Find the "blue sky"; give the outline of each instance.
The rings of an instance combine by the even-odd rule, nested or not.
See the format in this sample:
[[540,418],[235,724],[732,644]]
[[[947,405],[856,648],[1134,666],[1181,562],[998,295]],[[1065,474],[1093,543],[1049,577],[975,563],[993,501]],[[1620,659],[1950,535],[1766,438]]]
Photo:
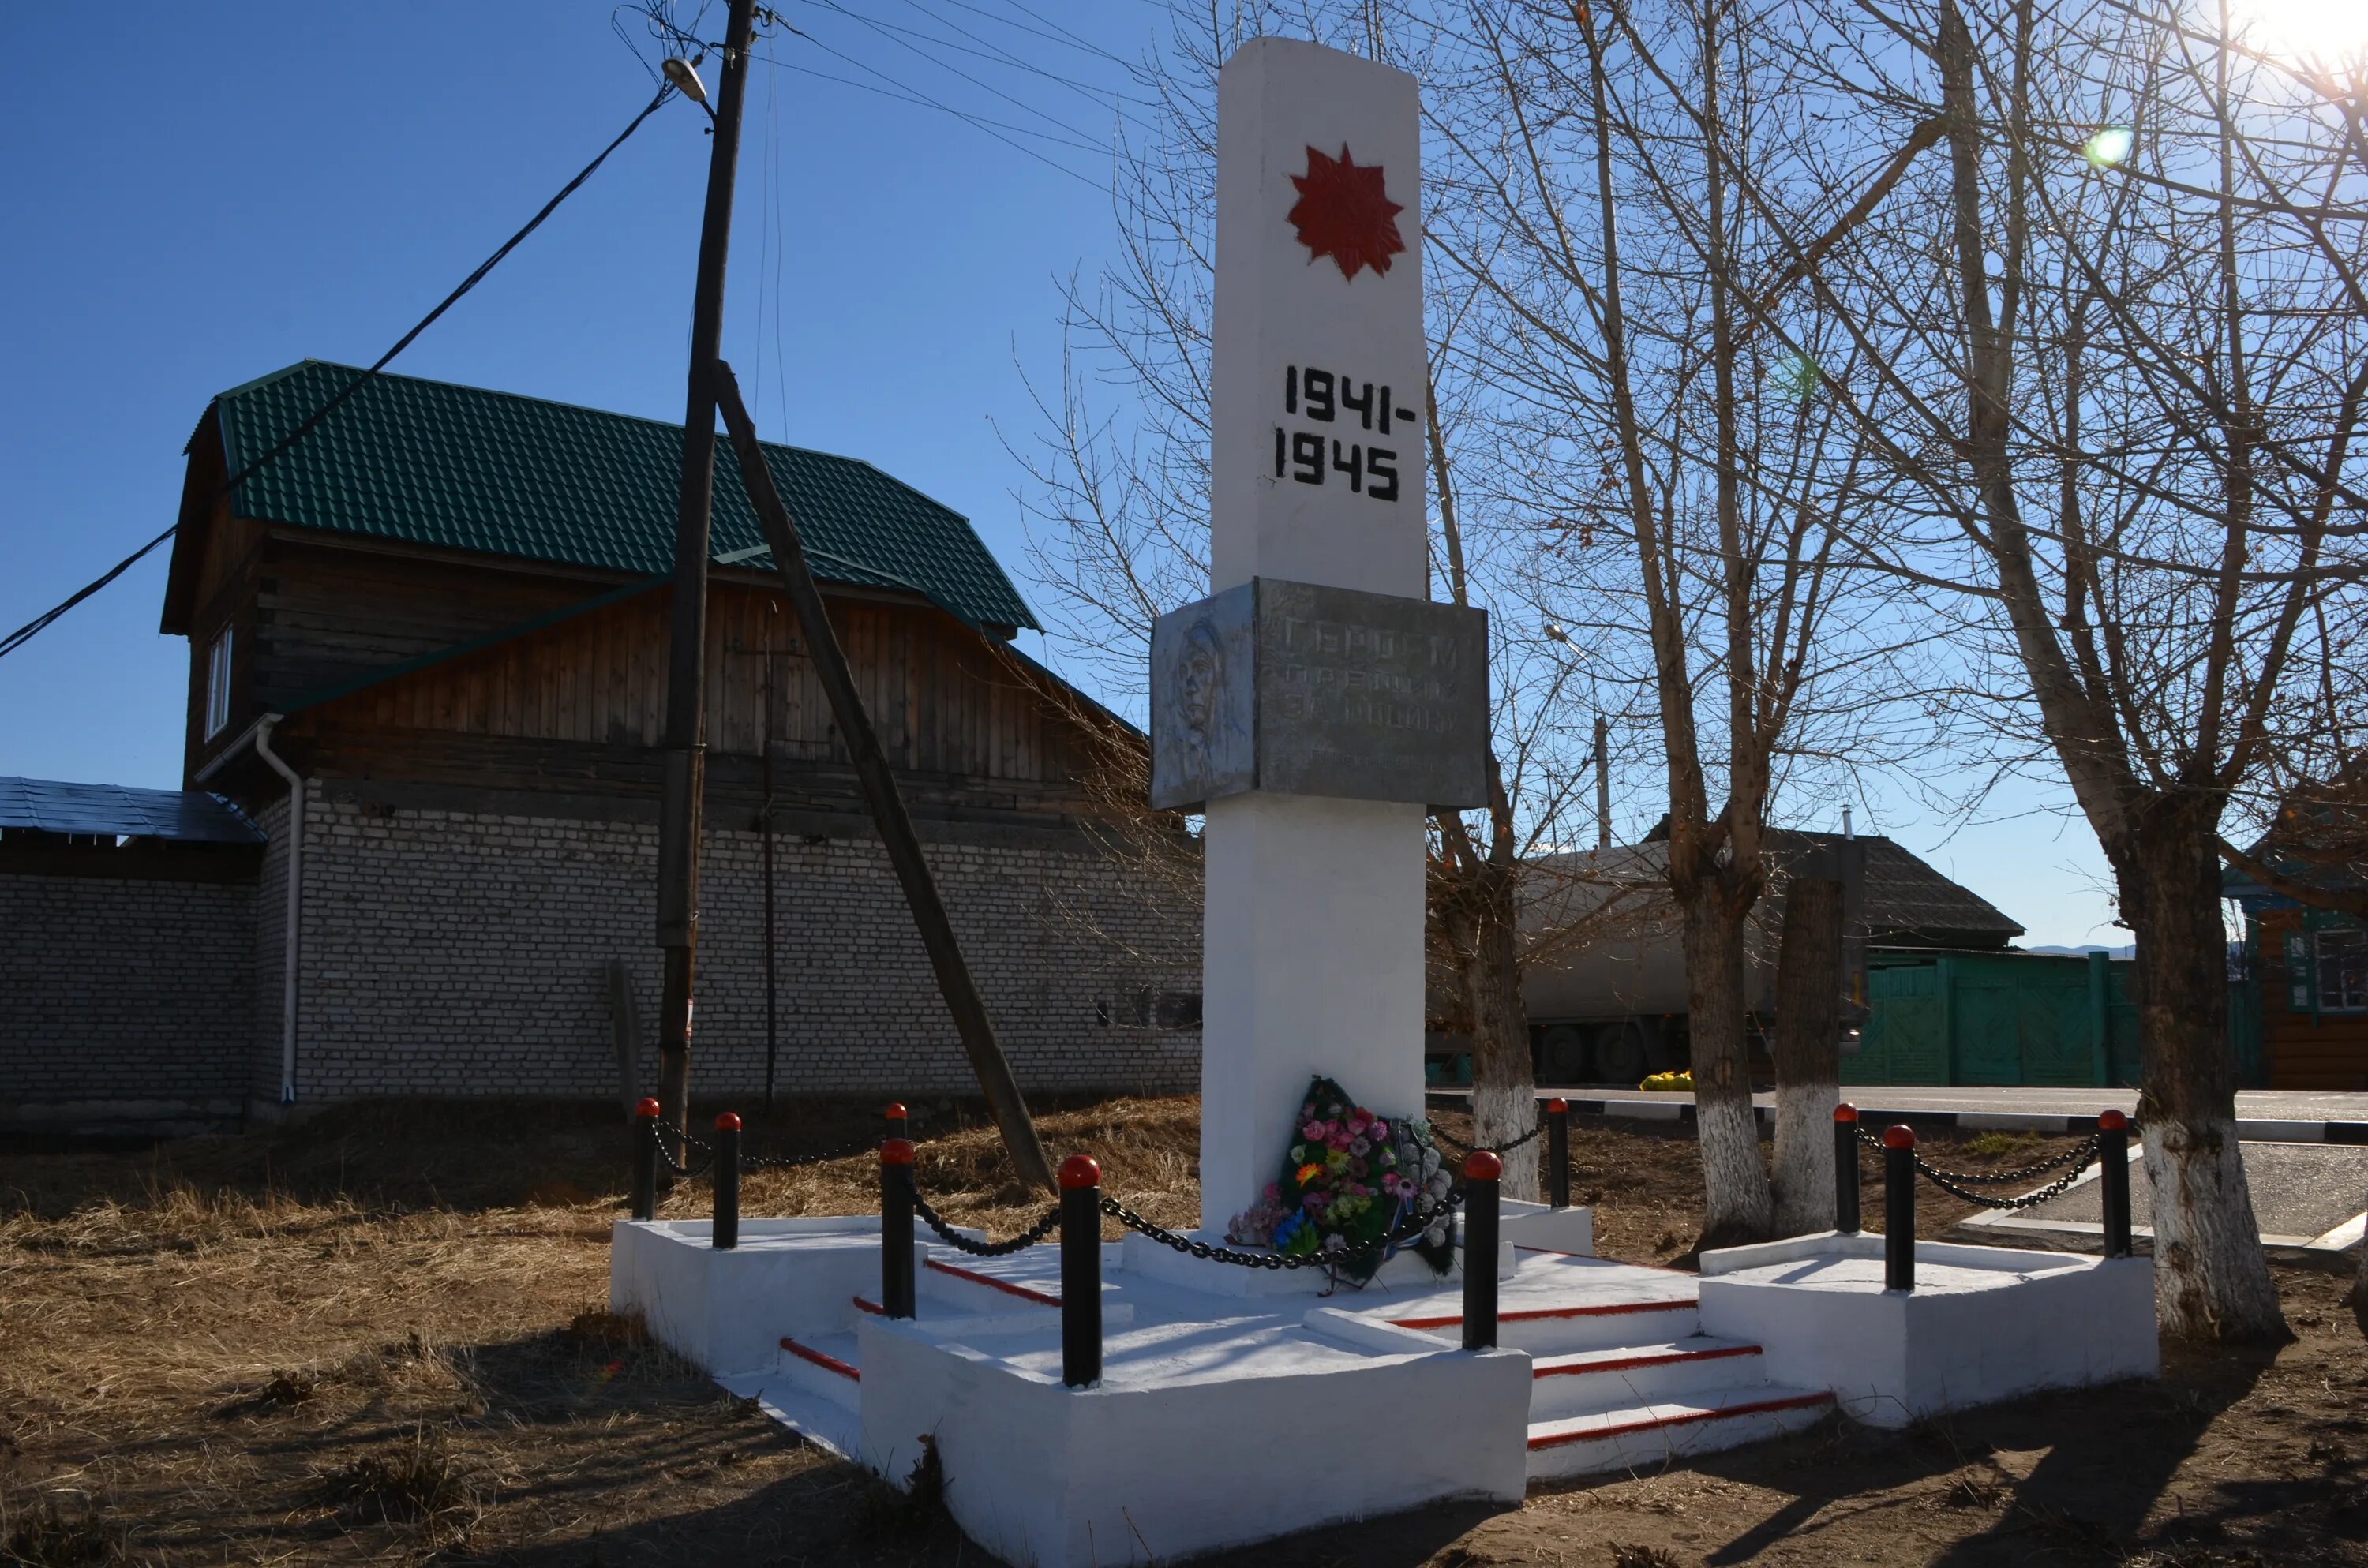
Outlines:
[[[0,252],[0,631],[20,624],[170,524],[180,492],[183,446],[212,393],[307,356],[367,364],[506,237],[627,121],[652,92],[644,68],[593,4],[141,6],[114,14],[98,70],[26,69],[0,107],[0,201],[17,238]],[[887,95],[900,89],[1049,136],[1107,142],[1112,111],[1054,75],[1108,93],[1127,87],[1117,66],[1056,36],[1062,28],[1120,57],[1137,57],[1164,24],[1146,0],[868,0],[859,18],[814,0],[785,0],[783,16],[808,36],[774,38],[751,85],[725,338],[767,437],[866,459],[967,514],[1029,597],[1012,464],[992,422],[1024,438],[1031,425],[1020,370],[1058,381],[1057,277],[1098,267],[1112,241],[1105,168],[1091,153],[973,124]],[[696,109],[670,103],[534,236],[397,362],[394,369],[677,420],[708,142]],[[0,665],[0,774],[176,786],[187,646],[156,631],[165,552],[160,551]],[[2023,817],[1957,833],[1912,818],[1881,824],[2031,927],[2031,942],[2124,941],[2105,921],[2100,862],[2084,825]],[[897,27],[1019,55],[1036,74],[919,42]],[[1639,798],[1619,818],[1649,823],[1654,802]],[[1040,149],[1069,172],[1014,151],[1011,140]]]

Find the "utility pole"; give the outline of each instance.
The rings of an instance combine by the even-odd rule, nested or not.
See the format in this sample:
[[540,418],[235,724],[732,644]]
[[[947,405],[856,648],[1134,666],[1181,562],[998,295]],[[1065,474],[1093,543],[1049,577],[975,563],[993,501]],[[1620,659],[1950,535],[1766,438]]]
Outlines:
[[817,678],[831,707],[887,858],[899,881],[948,1008],[1013,1165],[1023,1180],[1048,1192],[1057,1191],[1054,1176],[958,942],[886,756],[867,713],[811,570],[794,521],[779,495],[730,367],[718,363],[714,383],[721,412],[738,457],[741,474],[802,632]]
[[689,1067],[703,768],[704,654],[715,431],[714,365],[719,358],[730,224],[748,53],[756,0],[731,0],[720,85],[714,108],[710,170],[697,266],[672,590],[670,659],[664,740],[664,778],[659,842],[657,939],[665,960],[660,1025],[661,1115],[677,1128],[689,1126]]
[[1593,752],[1597,791],[1598,838],[1599,849],[1607,849],[1611,846],[1611,798],[1608,772],[1608,722],[1600,711],[1593,721]]

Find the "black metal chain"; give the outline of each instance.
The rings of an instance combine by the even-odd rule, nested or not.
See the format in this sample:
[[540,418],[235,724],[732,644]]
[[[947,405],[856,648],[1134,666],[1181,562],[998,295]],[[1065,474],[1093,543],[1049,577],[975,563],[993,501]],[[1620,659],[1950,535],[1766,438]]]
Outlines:
[[1019,1252],[1037,1244],[1059,1223],[1061,1211],[1058,1205],[1050,1208],[1025,1233],[1002,1242],[982,1243],[962,1234],[939,1216],[916,1190],[914,1197],[915,1211],[945,1244],[972,1256],[989,1257],[1007,1256]]
[[[1916,1164],[1929,1175],[1971,1184],[1998,1184],[2032,1178],[2078,1160],[2083,1165],[2094,1151],[2094,1136],[2071,1149],[2031,1165],[1999,1171],[1979,1172],[1947,1171],[1930,1165],[1918,1155]],[[1872,1147],[1882,1147],[1879,1136],[1861,1129],[1858,1134],[1860,1141]]]
[[1171,1232],[1106,1196],[1100,1201],[1100,1210],[1130,1229],[1178,1252],[1207,1260],[1241,1267],[1274,1270],[1293,1270],[1309,1267],[1333,1268],[1362,1261],[1417,1239],[1450,1216],[1464,1199],[1459,1190],[1396,1233],[1357,1245],[1290,1256],[1273,1252],[1246,1253]]
[[[713,1168],[714,1160],[712,1148],[682,1131],[654,1119],[649,1122],[646,1136],[652,1140],[659,1161],[672,1175],[688,1179],[696,1179],[707,1176]],[[697,1148],[709,1155],[706,1163],[694,1168],[677,1158],[667,1142],[669,1135],[680,1138],[687,1148]]]
[[741,1165],[744,1171],[765,1169],[787,1169],[805,1167],[866,1153],[876,1153],[879,1147],[878,1140],[861,1139],[830,1150],[803,1154],[780,1156],[742,1156]]
[[[671,1124],[654,1119],[649,1124],[657,1142],[663,1164],[677,1176],[696,1177],[707,1176],[713,1168],[715,1152],[712,1145]],[[763,1169],[793,1169],[825,1163],[876,1151],[877,1142],[867,1138],[824,1152],[787,1156],[760,1156],[742,1153],[738,1164],[742,1174]],[[708,1161],[694,1170],[676,1161],[667,1144],[668,1138],[680,1139],[685,1145],[708,1155]]]
[[[1975,1174],[1946,1171],[1927,1163],[1920,1155],[1910,1154],[1915,1169],[1942,1189],[1963,1199],[1991,1210],[2010,1210],[2032,1207],[2066,1192],[2101,1152],[2101,1140],[2093,1134],[2076,1147],[2045,1162],[2005,1172]],[[2068,1164],[2068,1167],[2054,1181],[2040,1189],[2010,1199],[2000,1199],[1972,1190],[1964,1183],[1994,1184],[2023,1179]],[[1858,1135],[1861,1142],[1881,1149],[1880,1138],[1861,1129]]]
[[[1487,1151],[1501,1155],[1511,1153],[1536,1138],[1544,1127],[1542,1121],[1516,1139]],[[1436,1139],[1448,1144],[1457,1152],[1467,1155],[1481,1151],[1479,1146],[1465,1142],[1434,1125],[1429,1130]]]

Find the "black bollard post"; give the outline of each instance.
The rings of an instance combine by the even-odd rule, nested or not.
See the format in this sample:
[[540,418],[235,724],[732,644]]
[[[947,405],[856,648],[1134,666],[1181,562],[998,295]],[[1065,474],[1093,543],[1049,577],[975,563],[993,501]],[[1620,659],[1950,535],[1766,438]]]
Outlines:
[[656,1128],[661,1104],[654,1097],[644,1097],[637,1104],[632,1127],[632,1219],[644,1221],[655,1220],[658,1151]]
[[742,1120],[734,1112],[720,1113],[714,1122],[715,1142],[713,1158],[712,1247],[720,1250],[736,1249],[739,1215],[740,1144]]
[[1861,1228],[1861,1187],[1858,1151],[1858,1112],[1851,1104],[1839,1104],[1833,1114],[1833,1141],[1835,1165],[1835,1231],[1856,1234]]
[[914,1206],[913,1144],[905,1139],[889,1139],[882,1147],[882,1309],[884,1317],[910,1319],[916,1316],[913,1247]]
[[885,1108],[884,1116],[885,1129],[884,1137],[888,1139],[909,1139],[907,1109],[902,1102],[892,1102]]
[[1060,1229],[1061,1334],[1064,1383],[1070,1388],[1086,1388],[1100,1381],[1102,1368],[1102,1330],[1099,1167],[1094,1159],[1079,1153],[1065,1161],[1056,1176],[1060,1193]]
[[1492,1348],[1497,1345],[1498,1322],[1499,1183],[1503,1165],[1497,1154],[1485,1150],[1473,1152],[1465,1160],[1463,1347],[1468,1350]]
[[2098,1117],[2100,1182],[2103,1213],[2104,1256],[2109,1258],[2129,1257],[2132,1254],[2131,1213],[2128,1166],[2128,1122],[2125,1114],[2111,1108]]
[[1896,1124],[1885,1131],[1883,1141],[1885,1153],[1885,1289],[1911,1291],[1915,1289],[1915,1135],[1910,1126]]
[[1548,1155],[1550,1165],[1548,1190],[1550,1205],[1554,1210],[1569,1208],[1568,1108],[1566,1101],[1557,1097],[1546,1101]]

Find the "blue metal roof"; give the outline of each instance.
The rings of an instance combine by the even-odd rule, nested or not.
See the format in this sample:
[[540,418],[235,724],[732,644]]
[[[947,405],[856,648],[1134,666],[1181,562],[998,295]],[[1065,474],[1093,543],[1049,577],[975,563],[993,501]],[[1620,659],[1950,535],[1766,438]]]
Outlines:
[[154,790],[0,777],[0,827],[35,829],[57,834],[127,836],[199,843],[260,844],[266,835],[226,801],[206,792]]

